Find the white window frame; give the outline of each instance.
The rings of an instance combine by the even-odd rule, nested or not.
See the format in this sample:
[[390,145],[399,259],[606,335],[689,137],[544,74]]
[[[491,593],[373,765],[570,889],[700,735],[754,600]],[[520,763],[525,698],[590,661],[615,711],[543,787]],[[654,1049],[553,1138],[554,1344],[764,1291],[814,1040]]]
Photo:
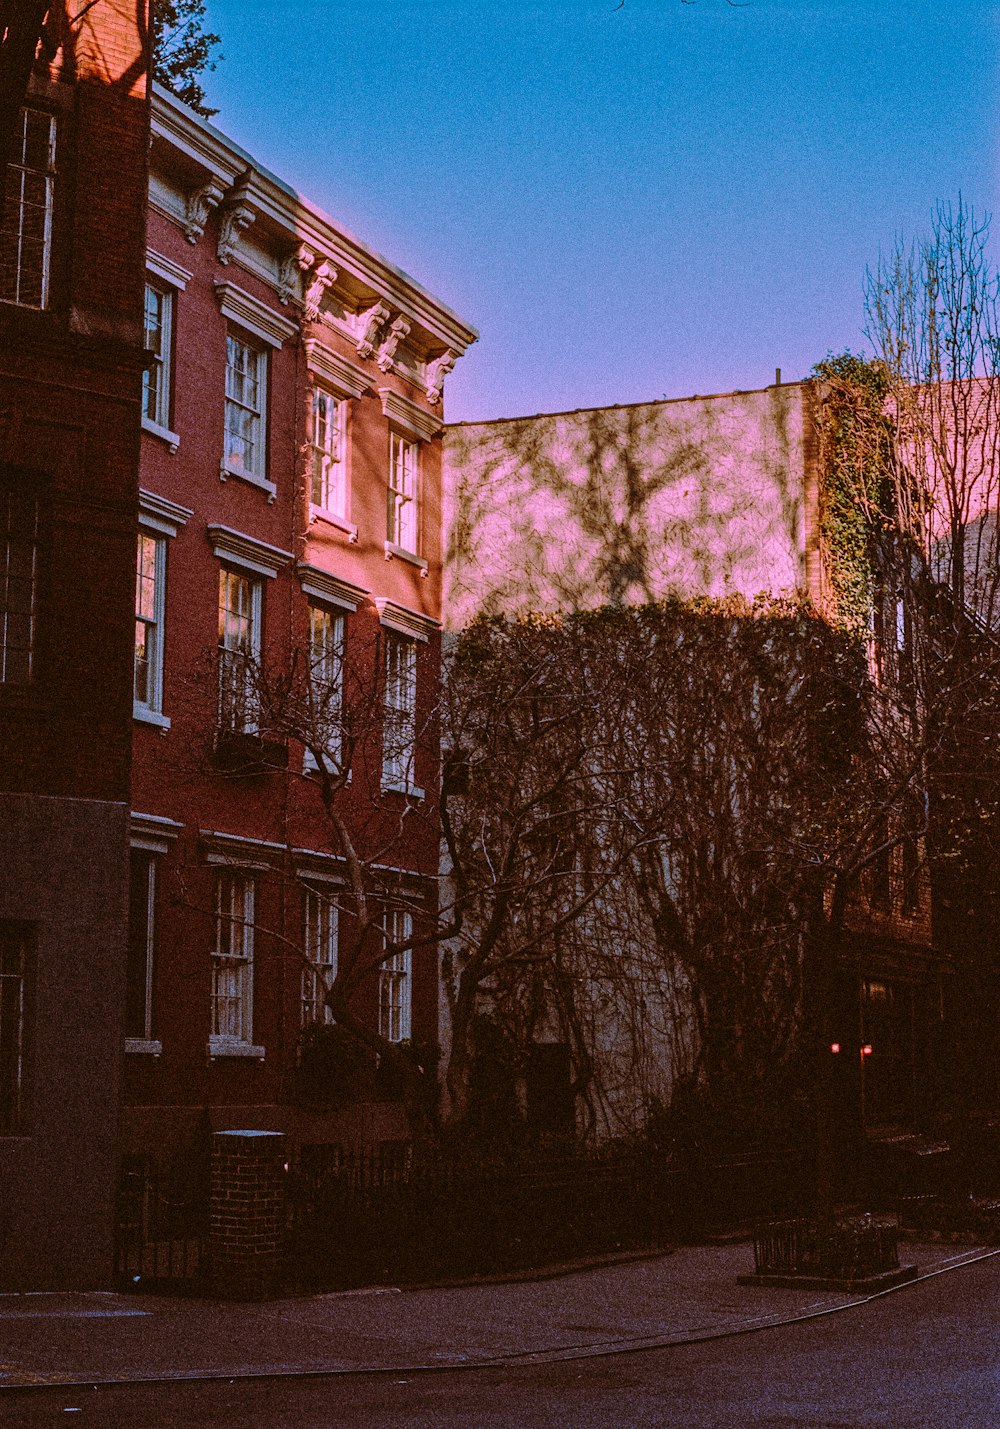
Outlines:
[[[12,282],[9,291],[0,291],[0,300],[42,311],[49,306],[56,165],[56,118],[45,111],[26,106],[19,113],[19,131],[14,137],[13,157],[8,165],[5,212],[0,217],[0,253],[5,259],[10,255]],[[41,260],[37,290],[27,297],[24,255],[26,242],[25,217],[31,207],[42,210]],[[28,125],[38,119],[48,124],[47,159],[45,170],[27,164]],[[42,184],[42,204],[29,202],[27,192],[33,182]],[[6,225],[7,211],[16,212],[16,220],[9,229]]]
[[421,796],[423,792],[415,783],[417,667],[417,641],[392,629],[384,629],[384,660],[382,788],[388,790]]
[[[307,697],[310,732],[317,732],[326,721],[330,722],[329,739],[324,742],[324,752],[333,766],[339,769],[343,756],[343,725],[345,618],[343,611],[324,605],[310,602],[308,607],[309,623],[309,659]],[[305,753],[305,769],[318,768],[313,752],[308,748]],[[322,629],[323,639],[317,637]]]
[[332,985],[337,975],[339,943],[339,910],[335,890],[314,883],[305,885],[303,903],[304,931],[304,951],[312,967],[302,969],[300,1000],[300,1018],[302,1027],[318,1021],[330,1025],[334,1020],[332,1012],[325,1002],[325,993]]
[[[169,729],[170,721],[163,716],[163,668],[167,537],[143,527],[140,521],[137,542],[136,600],[136,643],[133,676],[133,718]],[[144,548],[152,547],[152,599],[147,613],[143,608],[142,589]],[[146,698],[137,694],[136,683],[139,667],[139,629],[142,625],[147,655]]]
[[387,496],[387,543],[390,553],[405,556],[419,555],[420,523],[420,442],[390,426],[389,431],[389,466]]
[[[219,670],[218,709],[217,714],[219,731],[228,734],[253,734],[258,733],[256,676],[260,668],[263,609],[263,581],[245,570],[225,563],[220,566],[218,618],[219,622],[218,651]],[[232,625],[230,618],[234,613],[226,595],[237,581],[241,583],[247,594],[246,610],[235,612],[237,619],[245,619],[247,623],[246,640],[242,639]],[[237,694],[242,712],[237,713]]]
[[[412,1040],[412,948],[406,948],[391,955],[381,966],[379,977],[379,1035],[392,1044]],[[407,942],[412,936],[412,915],[408,910],[386,909],[383,915],[383,932],[386,945]]]
[[[173,367],[173,334],[177,292],[157,277],[147,274],[145,285],[144,308],[144,332],[147,351],[153,354],[152,361],[144,372],[142,426],[148,432],[165,440],[173,452],[177,450],[180,440],[171,427]],[[149,322],[150,294],[155,294],[160,301],[160,317],[158,343],[156,347],[151,346],[152,329]],[[148,411],[151,396],[153,411]]]
[[42,510],[40,498],[29,489],[20,488],[10,481],[0,483],[0,685],[29,685],[34,681],[38,638],[39,561]]
[[[155,922],[156,878],[156,855],[147,848],[133,845],[130,851],[130,892],[132,873],[131,860],[138,858],[144,858],[146,865],[145,952],[144,987],[144,1023],[141,1036],[127,1035],[125,1041],[125,1050],[127,1054],[159,1055],[162,1050],[161,1042],[153,1037],[153,985],[156,935]],[[130,941],[133,931],[130,926],[129,933]]]
[[256,881],[252,873],[239,867],[215,868],[214,877],[214,939],[211,954],[211,985],[209,1055],[264,1057],[264,1049],[253,1044],[253,990]]
[[310,500],[311,514],[324,517],[336,517],[337,523],[352,529],[348,517],[347,427],[348,419],[348,400],[315,382],[312,387],[310,449],[311,460],[310,477]]
[[[272,499],[276,493],[276,486],[267,479],[267,403],[269,346],[235,325],[228,324],[226,335],[226,357],[222,476],[238,478],[267,491]],[[251,441],[251,459],[248,463],[234,449],[236,442]],[[237,351],[247,354],[248,368],[245,373],[232,361]],[[253,399],[243,384],[248,379],[256,389]],[[249,422],[249,434],[238,430],[242,420]]]
[[[12,1104],[6,1116],[0,1104],[0,1138],[25,1134],[27,1010],[27,988],[30,952],[29,931],[26,925],[5,920],[0,922],[0,1048],[11,1038],[17,1048],[13,1058],[14,1075],[11,1087]],[[4,954],[12,950],[15,955],[8,960]]]

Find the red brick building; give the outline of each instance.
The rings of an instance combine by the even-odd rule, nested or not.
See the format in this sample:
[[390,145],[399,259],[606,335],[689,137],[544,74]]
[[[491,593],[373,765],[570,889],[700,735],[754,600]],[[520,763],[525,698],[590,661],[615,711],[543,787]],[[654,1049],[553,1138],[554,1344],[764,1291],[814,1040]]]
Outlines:
[[[325,1017],[323,985],[357,941],[358,907],[343,839],[324,809],[301,721],[323,729],[324,762],[343,786],[334,802],[392,947],[410,942],[436,906],[438,750],[434,716],[439,676],[442,549],[440,445],[443,378],[476,334],[450,310],[159,88],[153,106],[146,300],[147,345],[156,355],[145,384],[140,484],[131,814],[132,863],[124,1150],[184,1153],[207,1110],[212,1126],[288,1130],[304,1141],[369,1143],[406,1138],[402,1105],[362,1091],[350,1106],[321,1110],[297,1093],[302,1027]],[[352,1013],[386,1042],[434,1043],[437,1029],[437,955],[434,946],[403,948],[387,958],[375,930],[349,996]]]
[[[0,1283],[5,1289],[106,1284],[110,1275],[120,1089],[129,783],[132,599],[143,349],[142,306],[149,113],[141,8],[123,0],[51,7],[44,43],[14,127],[0,236]],[[24,54],[29,61],[37,37],[29,34]]]

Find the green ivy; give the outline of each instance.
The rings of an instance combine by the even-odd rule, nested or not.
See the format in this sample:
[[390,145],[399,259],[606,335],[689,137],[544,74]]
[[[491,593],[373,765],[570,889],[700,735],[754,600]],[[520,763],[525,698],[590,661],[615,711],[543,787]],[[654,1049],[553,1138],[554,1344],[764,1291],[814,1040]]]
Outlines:
[[830,356],[815,365],[812,374],[820,386],[819,426],[821,453],[820,494],[820,527],[833,599],[835,622],[853,635],[864,636],[868,630],[873,600],[873,536],[878,523],[892,521],[893,489],[889,465],[891,457],[891,426],[884,409],[890,378],[885,364],[846,352],[838,356]]

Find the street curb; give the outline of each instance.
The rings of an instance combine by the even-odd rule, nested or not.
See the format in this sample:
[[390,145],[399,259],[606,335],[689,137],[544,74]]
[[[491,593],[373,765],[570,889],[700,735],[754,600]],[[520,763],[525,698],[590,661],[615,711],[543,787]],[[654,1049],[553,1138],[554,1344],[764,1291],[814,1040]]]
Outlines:
[[730,1339],[826,1318],[902,1292],[931,1279],[1000,1256],[1000,1247],[938,1267],[885,1289],[821,1310],[695,1335],[664,1339],[653,1336],[640,1336],[593,1345],[554,1346],[547,1349],[519,1351],[489,1358],[445,1363],[331,1367],[287,1367],[237,1372],[176,1372],[158,1375],[92,1379],[56,1379],[26,1383],[0,1384],[0,1401],[7,1395],[57,1389],[72,1390],[123,1388],[133,1385],[164,1386],[191,1383],[223,1383],[362,1377],[375,1378],[401,1374],[423,1376],[595,1358],[606,1358]]

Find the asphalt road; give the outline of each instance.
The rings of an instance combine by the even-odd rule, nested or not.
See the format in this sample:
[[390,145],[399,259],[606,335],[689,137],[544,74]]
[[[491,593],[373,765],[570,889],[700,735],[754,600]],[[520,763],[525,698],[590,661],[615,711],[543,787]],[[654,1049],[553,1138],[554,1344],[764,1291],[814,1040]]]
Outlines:
[[1000,1429],[1000,1258],[991,1258],[858,1308],[804,1324],[776,1328],[740,1337],[653,1351],[497,1370],[475,1370],[406,1377],[398,1375],[143,1386],[79,1391],[0,1391],[0,1424],[22,1427],[75,1424],[121,1429],[190,1426],[199,1429],[326,1429],[331,1426],[372,1429],[441,1429],[445,1426],[473,1426],[477,1429],[617,1429],[621,1426],[688,1426],[692,1429],[814,1429]]

